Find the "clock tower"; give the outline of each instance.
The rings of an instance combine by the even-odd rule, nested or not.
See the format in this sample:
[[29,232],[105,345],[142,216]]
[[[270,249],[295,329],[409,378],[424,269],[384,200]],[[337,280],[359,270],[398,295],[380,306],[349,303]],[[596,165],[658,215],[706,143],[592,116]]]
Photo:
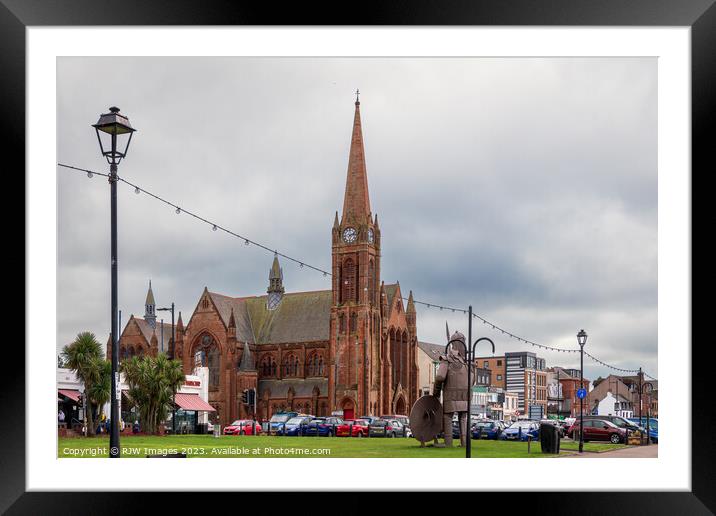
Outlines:
[[380,276],[380,231],[377,218],[371,213],[361,124],[360,101],[356,98],[342,215],[336,212],[332,232],[332,270],[333,274],[330,342],[329,401],[334,410],[342,411],[345,419],[371,413],[380,400],[380,334],[381,317],[379,296]]

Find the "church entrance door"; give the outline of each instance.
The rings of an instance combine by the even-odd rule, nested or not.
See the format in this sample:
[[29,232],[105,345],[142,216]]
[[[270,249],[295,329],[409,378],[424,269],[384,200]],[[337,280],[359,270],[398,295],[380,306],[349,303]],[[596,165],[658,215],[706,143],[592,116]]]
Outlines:
[[354,405],[353,400],[347,399],[342,402],[343,418],[345,420],[354,419],[355,417]]

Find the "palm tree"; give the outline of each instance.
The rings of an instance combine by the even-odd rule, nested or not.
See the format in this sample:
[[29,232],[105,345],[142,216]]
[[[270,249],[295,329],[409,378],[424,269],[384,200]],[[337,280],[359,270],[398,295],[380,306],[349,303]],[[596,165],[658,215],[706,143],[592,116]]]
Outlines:
[[97,381],[92,386],[88,393],[89,399],[98,406],[98,416],[101,421],[104,405],[110,400],[111,392],[111,382],[112,374],[110,361],[100,359],[96,365],[98,369],[99,373]]
[[180,361],[168,359],[165,353],[160,353],[157,357],[145,356],[141,357],[137,356],[122,362],[121,369],[125,376],[129,389],[127,394],[131,405],[137,407],[139,411],[141,426],[148,433],[157,433],[158,425],[165,420],[173,404],[174,395],[185,379]]
[[63,348],[62,355],[66,367],[74,371],[77,376],[84,384],[87,403],[86,412],[88,425],[87,430],[94,429],[91,406],[91,398],[88,394],[93,390],[93,385],[100,380],[100,363],[102,359],[102,349],[94,334],[90,332],[80,332],[73,342]]

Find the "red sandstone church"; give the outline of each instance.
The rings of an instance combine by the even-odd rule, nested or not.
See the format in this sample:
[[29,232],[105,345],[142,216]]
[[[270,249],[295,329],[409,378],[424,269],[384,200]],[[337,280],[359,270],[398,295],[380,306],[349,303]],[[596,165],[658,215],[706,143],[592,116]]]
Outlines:
[[204,290],[188,323],[184,325],[180,313],[177,324],[175,348],[170,338],[171,326],[160,328],[156,321],[154,296],[150,285],[143,319],[131,317],[120,338],[120,357],[158,353],[159,333],[163,332],[169,353],[182,361],[187,375],[199,363],[209,368],[209,403],[214,406],[220,423],[225,425],[238,418],[251,417],[241,399],[242,389],[257,388],[257,418],[264,419],[279,411],[293,410],[321,416],[340,410],[346,419],[363,415],[406,414],[418,396],[418,378],[416,313],[411,292],[405,308],[399,284],[385,285],[380,278],[381,235],[377,216],[371,213],[360,116],[360,102],[356,101],[342,217],[336,214],[332,229],[332,290],[285,293],[282,270],[275,256],[270,271],[267,295],[234,297]]

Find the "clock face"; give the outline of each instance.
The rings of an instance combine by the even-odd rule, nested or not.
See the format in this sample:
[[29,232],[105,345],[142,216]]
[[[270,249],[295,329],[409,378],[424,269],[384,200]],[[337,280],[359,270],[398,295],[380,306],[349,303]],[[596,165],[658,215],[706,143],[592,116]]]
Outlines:
[[368,230],[368,241],[369,243],[373,243],[374,241],[374,233],[371,227]]
[[357,237],[357,230],[351,227],[347,227],[343,232],[343,237],[344,241],[348,243],[352,243],[356,241]]

